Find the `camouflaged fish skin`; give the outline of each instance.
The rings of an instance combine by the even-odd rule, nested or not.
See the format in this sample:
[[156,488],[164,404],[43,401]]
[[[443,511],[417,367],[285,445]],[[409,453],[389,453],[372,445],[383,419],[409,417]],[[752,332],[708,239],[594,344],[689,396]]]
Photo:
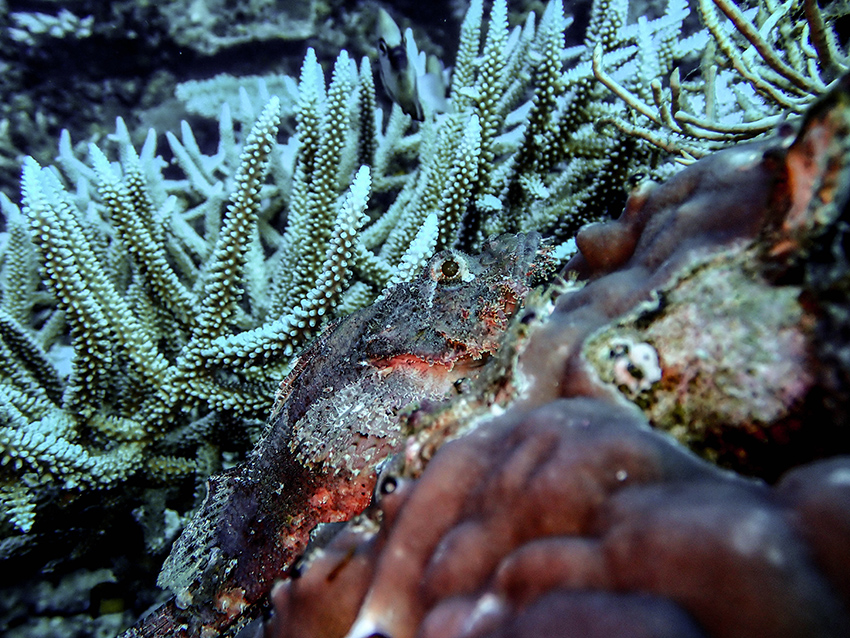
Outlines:
[[300,357],[293,371],[281,384],[267,430],[243,464],[211,478],[203,506],[175,544],[160,576],[160,585],[171,589],[176,597],[123,636],[229,636],[259,614],[274,580],[281,577],[303,551],[311,531],[318,523],[348,520],[370,503],[378,463],[402,445],[401,423],[405,409],[425,400],[438,401],[462,392],[460,380],[476,377],[501,345],[501,337],[535,281],[553,270],[537,233],[508,235],[487,241],[480,255],[470,256],[453,249],[436,254],[414,281],[393,287],[379,302],[330,327]]

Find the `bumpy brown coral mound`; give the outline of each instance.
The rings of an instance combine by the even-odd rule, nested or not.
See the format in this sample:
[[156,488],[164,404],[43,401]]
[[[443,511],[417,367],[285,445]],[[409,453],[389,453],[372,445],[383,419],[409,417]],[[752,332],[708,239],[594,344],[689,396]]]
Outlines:
[[[836,449],[835,413],[823,413],[824,383],[847,374],[822,361],[823,346],[814,337],[832,306],[846,304],[846,274],[844,292],[817,292],[823,284],[803,272],[815,251],[829,252],[830,264],[847,273],[846,241],[818,247],[823,238],[846,226],[846,206],[850,183],[850,101],[846,87],[819,103],[796,132],[789,126],[772,140],[737,146],[711,155],[660,185],[644,184],[635,188],[620,219],[584,227],[576,238],[581,252],[566,269],[589,281],[581,290],[562,296],[538,336],[533,335],[519,363],[530,379],[531,399],[537,403],[560,396],[605,396],[637,402],[654,426],[668,431],[702,455],[745,473],[774,480],[787,468],[823,455],[850,451],[845,445]],[[840,349],[847,338],[836,335],[827,348]]]
[[557,400],[525,415],[505,420],[443,446],[418,480],[399,481],[391,476],[378,500],[383,522],[379,533],[348,530],[333,540],[302,577],[277,588],[273,596],[279,614],[273,636],[343,636],[353,621],[349,636],[499,636],[506,635],[595,636],[841,636],[849,633],[847,575],[850,571],[850,458],[794,472],[776,490],[701,462],[667,437],[651,431],[634,412],[592,399]]
[[[846,451],[838,424],[816,408],[839,372],[818,359],[817,327],[835,296],[825,299],[804,273],[819,242],[842,224],[850,180],[850,101],[846,86],[813,109],[795,136],[790,129],[770,141],[736,147],[705,159],[662,185],[635,189],[620,220],[584,228],[577,240],[581,253],[566,268],[589,282],[582,287],[567,286],[554,305],[532,297],[514,329],[499,372],[478,378],[471,393],[446,406],[424,406],[410,420],[404,452],[384,470],[372,508],[321,548],[315,543],[297,577],[279,584],[272,596],[276,614],[266,636],[430,637],[435,636],[846,636],[850,628],[850,457],[838,457],[786,472],[801,461]],[[651,424],[713,460],[771,480],[786,473],[776,486],[707,464]],[[833,257],[847,265],[839,245]]]

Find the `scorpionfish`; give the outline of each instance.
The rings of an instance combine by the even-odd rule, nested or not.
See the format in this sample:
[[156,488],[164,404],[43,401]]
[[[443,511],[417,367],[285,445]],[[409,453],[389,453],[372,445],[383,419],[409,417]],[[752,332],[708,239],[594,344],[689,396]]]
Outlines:
[[307,546],[311,532],[318,524],[348,520],[369,506],[380,463],[403,445],[405,414],[423,402],[445,400],[464,391],[465,380],[476,378],[502,345],[502,338],[531,288],[554,272],[550,252],[537,233],[521,235],[506,235],[486,241],[480,254],[471,256],[453,248],[434,255],[415,280],[390,288],[379,301],[333,324],[305,349],[280,387],[269,422],[260,440],[244,462],[209,479],[206,500],[175,543],[159,577],[159,584],[175,593],[173,598],[123,634],[123,638],[232,636],[268,607],[268,594],[276,580],[284,577]]

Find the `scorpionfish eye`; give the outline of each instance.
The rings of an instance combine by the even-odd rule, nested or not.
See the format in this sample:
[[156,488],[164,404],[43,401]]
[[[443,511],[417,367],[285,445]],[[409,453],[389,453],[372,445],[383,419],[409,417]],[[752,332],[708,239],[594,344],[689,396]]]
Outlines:
[[465,258],[454,251],[447,251],[446,253],[436,256],[432,261],[430,269],[430,278],[440,284],[456,284],[471,281],[475,276],[470,272]]
[[450,259],[445,260],[441,267],[441,274],[447,279],[453,279],[459,274],[460,268],[456,260]]

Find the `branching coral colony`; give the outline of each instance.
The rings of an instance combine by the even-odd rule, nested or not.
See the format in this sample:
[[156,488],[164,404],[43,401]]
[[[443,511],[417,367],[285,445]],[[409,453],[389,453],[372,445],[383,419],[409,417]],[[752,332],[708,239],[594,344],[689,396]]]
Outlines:
[[[104,150],[91,144],[85,162],[76,157],[67,133],[61,139],[58,167],[42,168],[30,159],[23,166],[22,207],[0,200],[7,226],[3,248],[0,320],[0,502],[4,540],[0,556],[56,526],[49,520],[39,529],[41,510],[93,490],[135,485],[158,486],[186,477],[204,478],[222,463],[216,441],[256,429],[268,415],[276,387],[295,355],[327,323],[373,301],[389,285],[408,279],[435,249],[455,245],[474,250],[492,233],[537,229],[568,239],[581,224],[617,209],[629,177],[640,171],[659,176],[676,170],[671,158],[687,161],[725,144],[760,134],[788,112],[799,112],[849,65],[830,24],[839,14],[810,0],[780,4],[766,0],[747,9],[725,0],[698,3],[705,30],[686,34],[687,3],[671,0],[662,16],[628,23],[626,0],[595,0],[583,45],[564,47],[565,19],[560,0],[551,2],[543,15],[509,31],[506,1],[496,0],[485,25],[481,0],[473,0],[464,21],[448,101],[450,108],[417,126],[395,106],[388,115],[378,108],[369,60],[357,65],[342,51],[328,85],[312,51],[304,59],[295,107],[296,135],[285,144],[277,142],[281,102],[271,96],[243,141],[226,105],[221,109],[219,148],[211,157],[201,152],[188,126],[167,141],[183,179],[166,177],[153,130],[137,154],[120,119],[112,143],[119,159],[111,163]],[[162,541],[157,525],[146,524],[150,544]]]

